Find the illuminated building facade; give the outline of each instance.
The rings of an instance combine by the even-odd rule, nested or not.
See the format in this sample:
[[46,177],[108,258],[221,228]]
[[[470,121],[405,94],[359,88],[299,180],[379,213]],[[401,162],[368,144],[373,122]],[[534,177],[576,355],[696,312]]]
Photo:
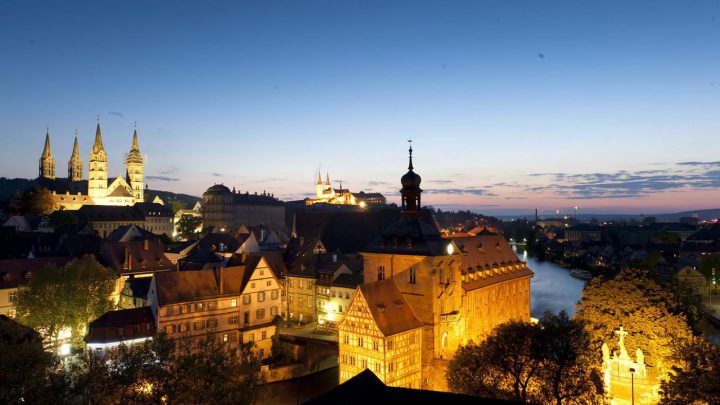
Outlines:
[[139,148],[137,128],[134,132],[130,151],[126,156],[126,176],[110,179],[108,175],[108,167],[107,154],[104,148],[100,126],[98,121],[94,143],[89,157],[88,168],[88,179],[84,181],[83,164],[79,150],[77,134],[75,136],[74,146],[68,165],[68,178],[56,178],[55,162],[51,148],[49,130],[46,134],[44,148],[39,163],[39,176],[35,183],[52,191],[52,197],[58,209],[71,210],[76,210],[86,205],[132,205],[139,202],[144,202],[144,159]]
[[446,390],[445,371],[448,363],[460,345],[482,340],[494,327],[509,320],[530,321],[530,278],[533,273],[520,261],[502,236],[489,232],[482,232],[477,235],[453,239],[442,238],[437,228],[422,219],[420,177],[413,170],[411,148],[409,170],[402,178],[402,219],[386,229],[382,235],[362,251],[365,285],[392,279],[422,324],[422,389]]
[[166,332],[169,337],[176,340],[177,350],[192,350],[210,333],[232,348],[239,348],[240,342],[246,343],[253,342],[255,351],[263,358],[267,358],[270,354],[272,336],[277,332],[273,319],[279,312],[281,301],[281,286],[271,267],[262,255],[248,255],[244,265],[213,269],[156,273],[151,283],[148,301],[156,318],[157,330]]
[[339,325],[339,352],[340,384],[367,369],[372,370],[386,385],[410,388],[421,388],[421,354],[423,330],[423,324],[418,318],[393,279],[388,279],[361,285],[353,299],[347,314]]

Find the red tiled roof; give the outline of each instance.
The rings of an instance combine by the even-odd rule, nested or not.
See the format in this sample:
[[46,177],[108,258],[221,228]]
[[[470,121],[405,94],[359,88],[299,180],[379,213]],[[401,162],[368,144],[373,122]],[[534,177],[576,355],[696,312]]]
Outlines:
[[141,338],[152,337],[155,333],[155,325],[151,307],[139,307],[141,308],[126,309],[107,312],[100,317],[89,324],[89,332],[84,339],[86,343],[103,343],[124,341]]
[[413,309],[405,299],[393,278],[382,280],[367,284],[363,284],[359,287],[362,295],[366,301],[377,326],[386,337],[421,327],[423,324],[416,316]]
[[63,257],[47,257],[49,258],[16,259],[0,260],[0,289],[18,288],[18,286],[27,284],[32,274],[42,270],[45,266],[54,265],[60,267],[64,266],[69,260],[69,258]]

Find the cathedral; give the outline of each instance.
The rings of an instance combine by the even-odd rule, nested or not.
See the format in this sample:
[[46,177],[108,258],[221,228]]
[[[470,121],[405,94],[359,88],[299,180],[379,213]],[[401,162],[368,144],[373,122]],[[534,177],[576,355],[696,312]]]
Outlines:
[[39,161],[39,176],[35,183],[52,191],[53,200],[59,210],[76,210],[85,205],[113,205],[118,206],[133,205],[137,202],[144,202],[144,160],[139,148],[137,130],[135,128],[130,150],[125,159],[126,169],[126,177],[120,176],[111,180],[108,175],[108,164],[107,155],[103,145],[100,125],[98,121],[93,147],[90,152],[88,164],[88,179],[84,179],[84,166],[80,152],[76,132],[72,153],[68,163],[68,178],[56,178],[56,167],[50,143],[49,129],[46,133],[44,148]]
[[530,322],[530,282],[533,272],[520,260],[502,235],[485,230],[473,235],[443,237],[435,225],[424,220],[421,211],[421,177],[414,172],[411,147],[408,171],[401,179],[402,220],[390,226],[360,253],[363,259],[364,279],[339,326],[340,378],[341,384],[369,367],[386,385],[446,391],[445,372],[458,347],[471,341],[480,342],[498,325],[511,320]]
[[326,174],[326,180],[324,184],[319,171],[318,174],[316,188],[316,198],[314,199],[307,198],[305,201],[306,205],[311,205],[320,203],[324,203],[334,205],[358,205],[357,197],[347,189],[342,189],[342,182],[339,189],[333,188],[330,181],[329,174]]

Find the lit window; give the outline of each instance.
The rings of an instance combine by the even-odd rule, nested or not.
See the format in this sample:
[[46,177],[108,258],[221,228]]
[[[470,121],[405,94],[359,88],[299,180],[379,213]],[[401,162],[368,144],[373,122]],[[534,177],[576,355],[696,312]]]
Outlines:
[[237,299],[231,299],[230,306],[233,307],[237,307]]
[[14,303],[17,302],[17,292],[15,291],[10,291],[9,293],[8,300],[10,303]]

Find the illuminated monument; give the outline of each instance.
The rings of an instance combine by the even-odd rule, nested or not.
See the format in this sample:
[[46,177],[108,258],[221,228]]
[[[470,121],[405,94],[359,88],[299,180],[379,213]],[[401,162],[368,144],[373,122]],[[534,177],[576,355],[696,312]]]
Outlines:
[[104,148],[99,120],[96,129],[95,139],[89,156],[88,169],[88,179],[84,180],[82,159],[79,150],[76,132],[73,149],[68,165],[68,178],[57,178],[55,174],[55,162],[51,148],[49,130],[46,133],[44,148],[39,161],[39,176],[36,181],[37,184],[50,190],[54,201],[58,209],[76,210],[85,205],[132,205],[138,202],[144,202],[144,159],[140,152],[137,133],[137,129],[134,130],[130,152],[126,155],[126,177],[120,176],[113,179],[109,179],[107,154]]

